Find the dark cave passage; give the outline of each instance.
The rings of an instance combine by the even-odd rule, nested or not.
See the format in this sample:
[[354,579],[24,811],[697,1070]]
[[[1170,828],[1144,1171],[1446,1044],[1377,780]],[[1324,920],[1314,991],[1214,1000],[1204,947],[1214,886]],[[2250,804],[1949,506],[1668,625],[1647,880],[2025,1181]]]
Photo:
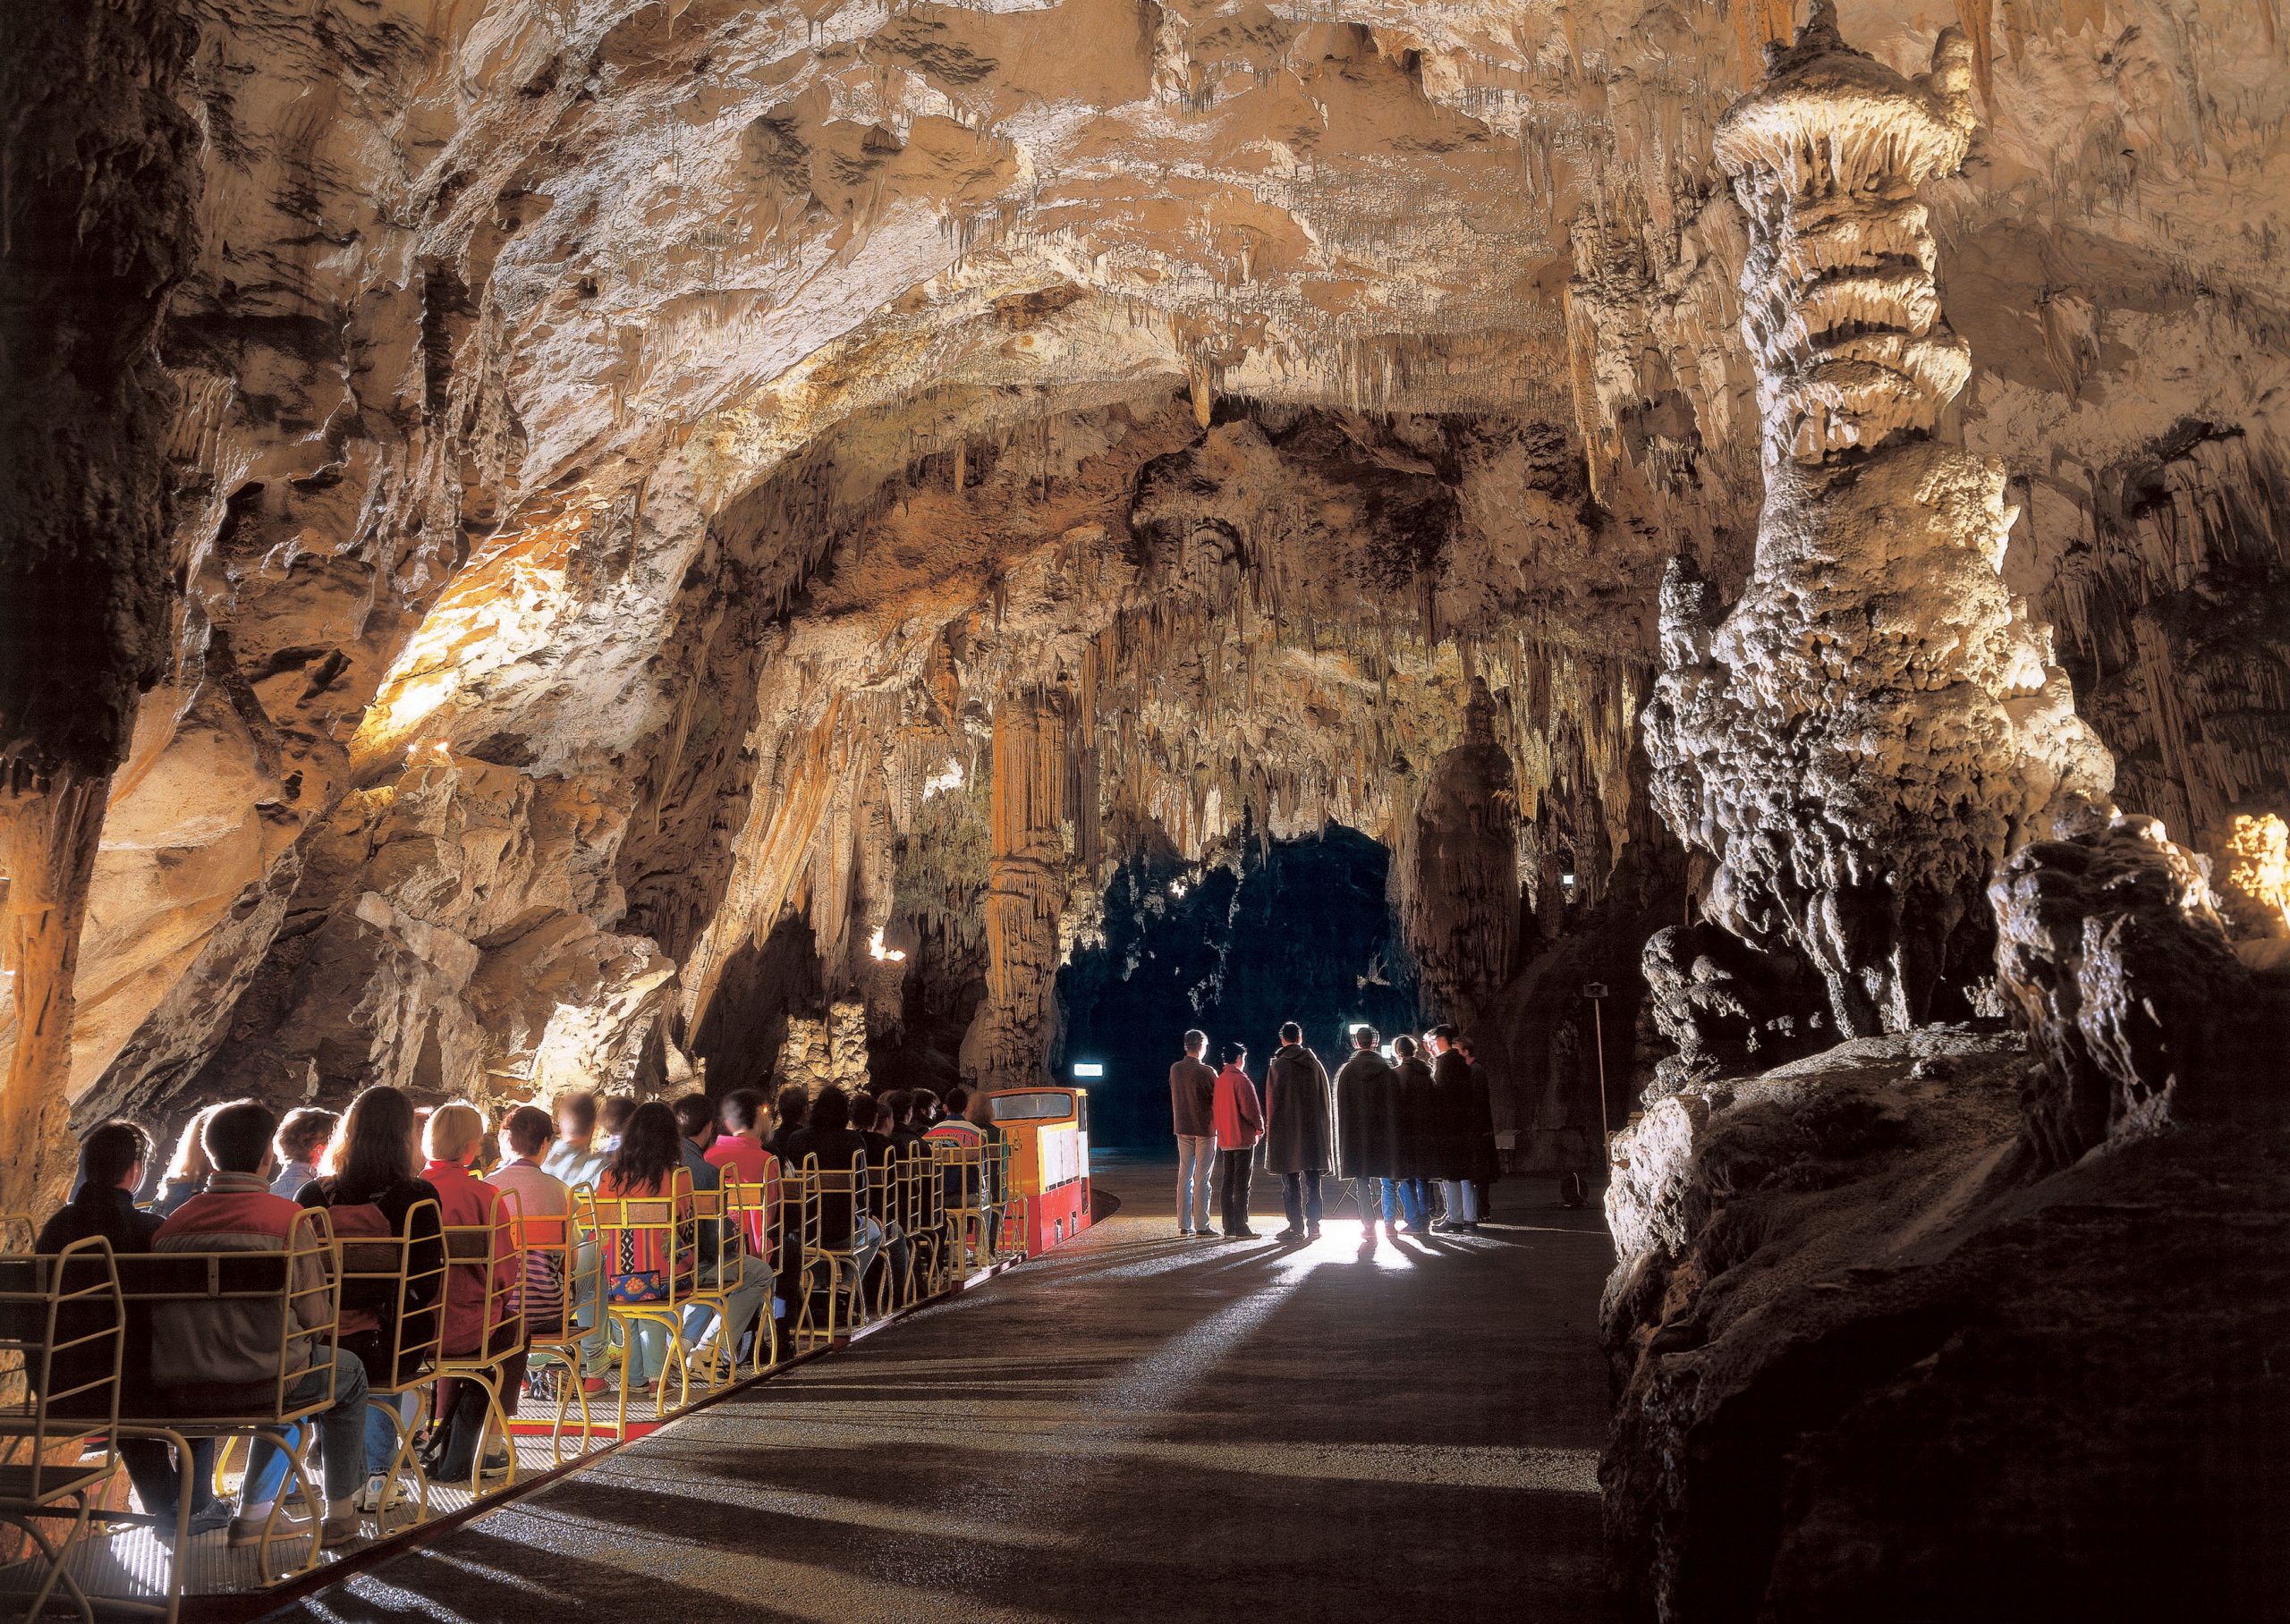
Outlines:
[[1416,982],[1387,895],[1391,854],[1380,842],[1349,828],[1331,826],[1323,837],[1244,844],[1238,864],[1194,872],[1166,860],[1141,859],[1124,865],[1107,891],[1105,944],[1076,952],[1056,982],[1064,1034],[1059,1074],[1073,1077],[1075,1065],[1102,1064],[1101,1078],[1076,1077],[1092,1090],[1093,1138],[1101,1145],[1159,1146],[1169,1135],[1166,1073],[1185,1029],[1198,1026],[1217,1045],[1233,1038],[1249,1046],[1251,1074],[1259,1076],[1284,1021],[1294,1019],[1332,1068],[1344,1028],[1364,1019],[1388,1032],[1418,1023]]

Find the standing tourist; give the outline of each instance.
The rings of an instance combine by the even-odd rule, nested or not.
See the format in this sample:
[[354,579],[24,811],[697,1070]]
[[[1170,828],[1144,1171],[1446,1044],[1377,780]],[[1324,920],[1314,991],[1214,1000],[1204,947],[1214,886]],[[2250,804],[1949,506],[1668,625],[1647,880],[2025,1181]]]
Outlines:
[[1252,1157],[1263,1133],[1263,1115],[1255,1087],[1245,1072],[1246,1047],[1237,1043],[1227,1043],[1223,1050],[1224,1067],[1215,1078],[1213,1117],[1221,1186],[1220,1218],[1225,1239],[1256,1239],[1258,1234],[1247,1223]]
[[1179,1238],[1209,1233],[1210,1168],[1215,1146],[1214,1110],[1217,1074],[1203,1060],[1209,1039],[1204,1032],[1190,1029],[1183,1036],[1183,1056],[1172,1066],[1169,1073],[1175,1132],[1177,1145],[1177,1215]]
[[1384,1213],[1387,1225],[1392,1218],[1395,1194],[1404,1220],[1401,1231],[1413,1235],[1426,1233],[1429,1176],[1435,1163],[1436,1102],[1431,1070],[1421,1056],[1419,1041],[1404,1033],[1394,1039],[1395,1086],[1392,1091],[1393,1171],[1385,1187]]
[[1336,1079],[1336,1170],[1339,1177],[1354,1182],[1365,1239],[1372,1239],[1383,1191],[1391,1171],[1389,1135],[1391,1104],[1396,1087],[1392,1068],[1381,1053],[1379,1036],[1374,1028],[1363,1025],[1352,1029],[1353,1053],[1340,1068]]
[[1281,1045],[1268,1066],[1265,1104],[1267,1170],[1283,1177],[1286,1227],[1277,1238],[1284,1242],[1320,1239],[1322,1214],[1321,1180],[1330,1163],[1330,1079],[1317,1055],[1302,1042],[1302,1027],[1291,1020],[1279,1029]]
[[1429,1028],[1425,1041],[1434,1057],[1432,1071],[1435,1105],[1437,1161],[1446,1212],[1434,1229],[1474,1233],[1480,1217],[1480,1181],[1490,1174],[1493,1157],[1492,1127],[1483,1081],[1456,1046],[1456,1029],[1445,1023]]

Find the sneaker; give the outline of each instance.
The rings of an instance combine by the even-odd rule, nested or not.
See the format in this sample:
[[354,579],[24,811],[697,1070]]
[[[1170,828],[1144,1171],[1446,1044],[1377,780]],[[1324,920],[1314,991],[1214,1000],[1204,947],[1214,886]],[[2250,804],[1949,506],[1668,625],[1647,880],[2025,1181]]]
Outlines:
[[357,1497],[356,1507],[360,1513],[370,1515],[378,1513],[388,1481],[384,1475],[376,1474],[369,1476],[365,1485]]
[[1193,1232],[1191,1229],[1181,1227],[1176,1232],[1176,1238],[1181,1239],[1187,1239],[1192,1237]]
[[1431,1221],[1428,1227],[1431,1233],[1444,1233],[1455,1231],[1462,1227],[1442,1217]]
[[611,1390],[612,1383],[606,1376],[600,1374],[583,1376],[581,1384],[582,1392],[591,1396],[606,1393]]
[[1321,1226],[1316,1222],[1310,1225],[1306,1232],[1306,1239],[1310,1241],[1319,1241],[1321,1238]]
[[480,1468],[480,1476],[486,1477],[504,1476],[507,1475],[511,1467],[511,1457],[509,1450],[505,1446],[497,1446],[485,1457]]
[[233,1520],[233,1510],[228,1502],[217,1499],[192,1510],[186,1525],[186,1537],[196,1537],[228,1526]]
[[1279,1242],[1285,1244],[1292,1244],[1303,1239],[1303,1232],[1293,1227],[1288,1227],[1278,1232],[1275,1238]]
[[1233,1239],[1252,1239],[1260,1238],[1260,1233],[1245,1227],[1234,1232]]
[[307,1533],[311,1526],[309,1517],[281,1509],[273,1519],[267,1513],[259,1516],[234,1515],[228,1524],[227,1544],[233,1549],[254,1545],[261,1542],[267,1523],[271,1527],[273,1539],[293,1538]]
[[322,1549],[333,1549],[355,1542],[362,1536],[361,1518],[354,1509],[339,1516],[328,1515],[322,1523],[320,1532],[320,1545]]

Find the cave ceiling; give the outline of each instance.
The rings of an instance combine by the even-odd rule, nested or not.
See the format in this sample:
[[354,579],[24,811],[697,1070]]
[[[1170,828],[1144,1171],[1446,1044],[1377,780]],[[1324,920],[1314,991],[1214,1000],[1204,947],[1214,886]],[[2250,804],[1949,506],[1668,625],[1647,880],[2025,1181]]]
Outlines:
[[[1457,740],[1472,676],[1489,681],[1532,858],[1564,847],[1592,886],[1650,832],[1633,729],[1650,684],[1662,564],[1684,551],[1732,590],[1745,572],[1760,494],[1753,377],[1739,330],[1743,221],[1710,155],[1713,129],[1793,17],[1777,4],[773,4],[624,0],[203,0],[172,83],[191,130],[195,233],[157,336],[173,388],[170,656],[123,741],[89,893],[70,1087],[84,1111],[153,1104],[233,1078],[294,1096],[378,1079],[480,1091],[623,1076],[696,1026],[730,956],[801,913],[839,986],[889,1008],[878,932],[920,920],[979,938],[986,850],[1056,852],[1090,883],[1026,896],[1036,957],[1070,949],[1107,863],[1149,846],[1199,862],[1243,828],[1284,836],[1340,822],[1395,840],[1429,763]],[[2286,584],[2290,76],[2272,4],[2013,0],[1947,8],[1845,4],[1854,43],[1909,70],[1947,22],[1971,30],[1984,123],[1962,176],[1929,188],[1947,312],[1978,363],[1943,432],[2004,461],[2019,515],[2003,570],[2040,613],[2138,804],[2195,829],[2285,785]],[[997,740],[997,717],[1022,694],[1032,720]]]

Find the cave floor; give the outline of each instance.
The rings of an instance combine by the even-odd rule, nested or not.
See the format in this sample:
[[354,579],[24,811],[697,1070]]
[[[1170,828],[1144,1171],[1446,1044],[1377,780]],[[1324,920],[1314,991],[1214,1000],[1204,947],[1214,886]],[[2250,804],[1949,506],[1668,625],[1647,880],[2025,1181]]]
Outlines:
[[1169,1163],[1110,1156],[1097,1179],[1123,1205],[1079,1240],[819,1360],[691,1415],[593,1466],[274,1613],[273,1618],[522,1620],[1051,1620],[1499,1619],[1556,1621],[1605,1618],[1594,1468],[1607,1416],[1594,1314],[1611,1248],[1597,1212],[1563,1210],[1544,1180],[1506,1180],[1478,1236],[1361,1244],[1348,1205],[1317,1247],[1278,1248],[1277,1181],[1257,1178],[1254,1243],[1176,1239]]

